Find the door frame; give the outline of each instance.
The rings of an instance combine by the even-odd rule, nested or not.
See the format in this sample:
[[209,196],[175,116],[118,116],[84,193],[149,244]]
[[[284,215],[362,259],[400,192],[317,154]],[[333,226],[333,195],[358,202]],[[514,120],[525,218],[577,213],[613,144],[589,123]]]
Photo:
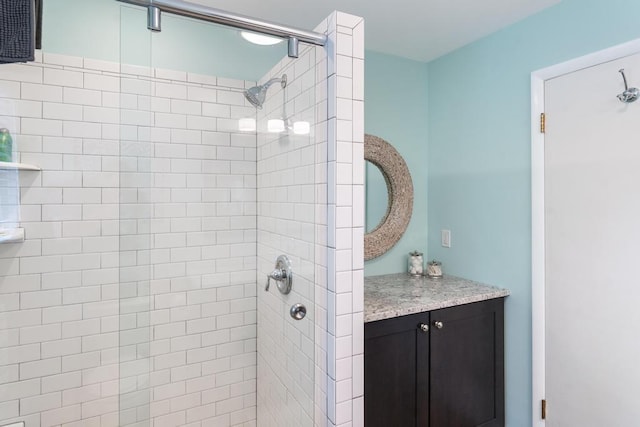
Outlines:
[[531,291],[532,309],[532,427],[545,427],[545,421],[541,419],[541,402],[545,397],[546,386],[545,381],[545,279],[545,199],[544,152],[545,135],[540,132],[540,125],[541,115],[544,111],[545,99],[544,87],[545,81],[557,77],[635,54],[640,52],[640,38],[631,41],[532,72],[531,77],[531,188],[532,218],[532,287]]

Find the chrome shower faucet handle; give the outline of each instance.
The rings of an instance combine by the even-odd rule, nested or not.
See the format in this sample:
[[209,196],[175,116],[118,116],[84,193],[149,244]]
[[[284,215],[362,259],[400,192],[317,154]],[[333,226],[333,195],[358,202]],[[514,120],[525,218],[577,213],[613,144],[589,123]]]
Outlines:
[[286,272],[280,269],[276,269],[271,272],[271,273],[267,275],[267,283],[265,289],[267,291],[268,291],[270,286],[270,282],[273,278],[276,282],[281,281],[286,279]]
[[267,282],[265,286],[265,291],[269,291],[271,279],[272,280],[276,281],[277,287],[280,292],[285,295],[290,293],[292,286],[293,273],[290,261],[286,255],[280,255],[277,259],[275,269],[271,273],[267,275]]

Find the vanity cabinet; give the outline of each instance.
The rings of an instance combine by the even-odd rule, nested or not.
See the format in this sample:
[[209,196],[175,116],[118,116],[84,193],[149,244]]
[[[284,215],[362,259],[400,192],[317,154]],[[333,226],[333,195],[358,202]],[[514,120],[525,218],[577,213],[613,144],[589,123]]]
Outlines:
[[422,427],[504,427],[504,364],[503,297],[484,301],[382,320],[365,323],[364,367],[365,371],[365,427],[411,426]]

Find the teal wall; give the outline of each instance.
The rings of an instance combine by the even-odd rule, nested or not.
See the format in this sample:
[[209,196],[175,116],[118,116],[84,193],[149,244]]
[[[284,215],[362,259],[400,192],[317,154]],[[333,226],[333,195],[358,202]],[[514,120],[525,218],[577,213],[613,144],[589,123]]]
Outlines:
[[97,59],[116,62],[120,60],[120,6],[116,1],[84,0],[54,0],[52,1],[43,1],[43,51],[78,56],[86,56]]
[[146,66],[184,71],[254,81],[259,79],[286,55],[286,43],[268,47],[253,45],[242,39],[236,30],[166,14],[162,15],[162,33],[152,33],[146,29],[146,10],[113,0],[55,0],[43,2],[43,51]]
[[[506,373],[507,425],[511,427],[528,426],[531,422],[531,296],[530,85],[530,75],[533,71],[640,37],[640,25],[629,17],[640,17],[640,3],[636,0],[564,0],[556,6],[430,63],[428,69],[429,93],[428,212],[429,256],[441,259],[446,272],[508,288],[513,292],[506,302]],[[440,246],[439,237],[442,227],[452,230],[452,247],[446,250]]]
[[[365,263],[365,275],[372,275],[407,271],[407,254],[414,250],[427,251],[427,122],[427,65],[423,63],[385,54],[367,51],[365,57],[365,132],[383,138],[396,148],[405,160],[412,176],[414,188],[414,206],[412,218],[407,231],[395,247],[385,254]],[[375,223],[384,214],[386,199],[386,188],[380,174],[378,180],[367,187],[367,219]],[[374,175],[368,171],[367,178]]]

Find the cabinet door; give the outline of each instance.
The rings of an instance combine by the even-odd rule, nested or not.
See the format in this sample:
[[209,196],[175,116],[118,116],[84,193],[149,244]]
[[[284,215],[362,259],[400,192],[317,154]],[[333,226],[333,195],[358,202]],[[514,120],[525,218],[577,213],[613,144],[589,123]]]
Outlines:
[[[430,427],[504,427],[504,379],[503,298],[486,301],[444,309],[431,312],[431,353]],[[442,322],[442,329],[435,327],[436,322]]]
[[405,427],[426,426],[428,422],[428,363],[424,360],[419,362],[417,354],[429,354],[429,336],[419,328],[421,324],[429,324],[429,313],[413,315],[367,323],[365,325],[364,366],[365,376],[365,427],[383,427],[400,426]]

